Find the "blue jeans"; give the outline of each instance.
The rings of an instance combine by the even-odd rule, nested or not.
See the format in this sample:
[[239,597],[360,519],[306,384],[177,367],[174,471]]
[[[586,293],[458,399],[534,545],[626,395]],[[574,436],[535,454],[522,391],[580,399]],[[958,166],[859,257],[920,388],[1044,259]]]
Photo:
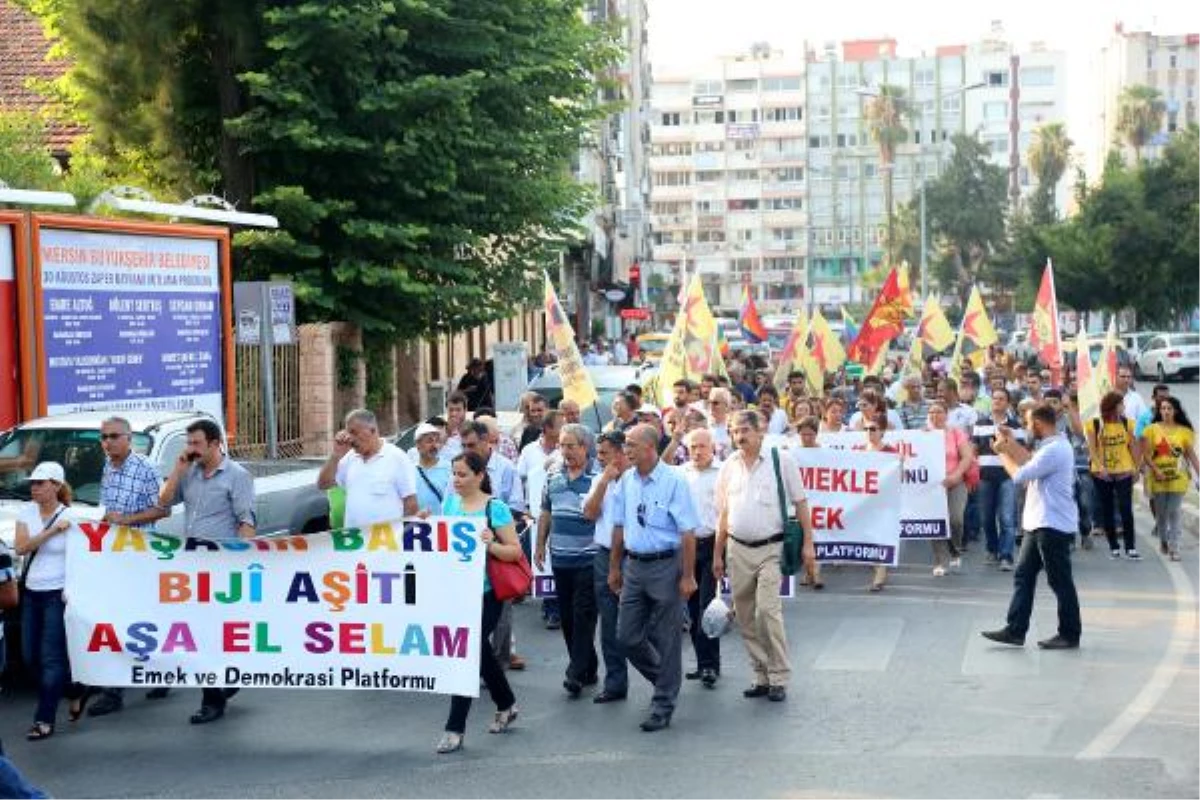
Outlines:
[[1081,536],[1089,536],[1092,528],[1094,516],[1093,512],[1095,499],[1093,481],[1090,471],[1077,469],[1074,489],[1079,519],[1079,531]]
[[62,698],[77,699],[83,695],[83,687],[71,681],[64,616],[65,608],[61,590],[39,591],[26,589],[22,595],[23,657],[28,668],[38,670],[38,701],[34,721],[51,725],[55,723],[58,706]]
[[978,541],[980,532],[978,489],[968,494],[963,520],[964,531],[962,539],[963,543]]
[[27,781],[13,763],[5,755],[0,754],[0,797],[7,798],[46,798],[48,795]]
[[617,623],[619,607],[619,597],[612,592],[607,583],[610,561],[610,549],[599,547],[594,557],[593,570],[595,598],[600,620],[602,657],[605,665],[604,690],[610,694],[623,695],[628,692],[628,671],[626,658],[617,638]]
[[1028,630],[1039,572],[1045,568],[1048,584],[1058,599],[1058,634],[1069,641],[1078,642],[1081,635],[1081,620],[1078,598],[1073,579],[1070,557],[1070,546],[1075,532],[1040,528],[1027,534],[1024,539],[1014,574],[1014,592],[1008,612],[1007,627],[1010,632],[1023,638]]
[[1016,509],[1015,488],[1011,479],[1006,478],[1002,480],[986,479],[981,481],[977,491],[980,517],[985,534],[987,550],[1001,559],[1012,560],[1015,541],[1015,515]]

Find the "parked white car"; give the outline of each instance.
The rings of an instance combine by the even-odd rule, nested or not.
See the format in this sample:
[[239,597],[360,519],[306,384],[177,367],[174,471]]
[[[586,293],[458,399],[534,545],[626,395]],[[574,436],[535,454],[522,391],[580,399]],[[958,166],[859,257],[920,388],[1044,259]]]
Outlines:
[[[28,475],[38,461],[51,460],[60,462],[74,491],[73,509],[78,519],[101,519],[105,511],[100,504],[101,475],[106,458],[100,444],[100,426],[111,412],[82,412],[30,420],[0,435],[0,539],[11,545],[15,535],[15,520],[21,506],[29,500]],[[328,499],[316,486],[321,460],[308,459],[266,461],[239,461],[255,478],[257,531],[261,534],[288,532],[318,532],[328,529]],[[174,412],[130,412],[122,414],[131,423],[133,451],[147,457],[164,480],[186,444],[186,427],[206,415]],[[182,534],[184,514],[181,504],[173,509],[172,515],[156,523],[155,528],[166,533]]]
[[1176,376],[1182,380],[1200,375],[1200,334],[1194,333],[1157,334],[1147,342],[1137,357],[1137,369],[1140,374],[1150,377],[1156,377],[1160,382]]

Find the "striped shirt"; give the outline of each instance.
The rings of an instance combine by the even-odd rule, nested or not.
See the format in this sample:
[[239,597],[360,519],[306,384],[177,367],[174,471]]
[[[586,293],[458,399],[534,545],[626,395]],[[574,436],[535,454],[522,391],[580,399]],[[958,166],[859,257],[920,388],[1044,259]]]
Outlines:
[[113,511],[123,515],[138,513],[158,505],[160,482],[159,475],[151,463],[142,455],[130,452],[120,467],[114,467],[111,460],[106,460],[103,468],[101,482],[101,505],[108,511]]
[[541,505],[542,511],[551,514],[549,544],[552,565],[557,568],[572,569],[591,567],[596,550],[595,537],[595,522],[585,518],[583,514],[583,502],[591,490],[595,477],[599,474],[597,465],[590,460],[578,476],[572,479],[569,473],[569,468],[563,460],[557,458],[547,466],[546,487]]
[[[1002,481],[1009,477],[1001,459],[992,449],[992,440],[996,434],[997,426],[992,417],[982,418],[972,429],[972,441],[977,452],[981,480]],[[1013,431],[1013,440],[1027,447],[1027,433],[1015,416],[1009,415],[1003,424]]]

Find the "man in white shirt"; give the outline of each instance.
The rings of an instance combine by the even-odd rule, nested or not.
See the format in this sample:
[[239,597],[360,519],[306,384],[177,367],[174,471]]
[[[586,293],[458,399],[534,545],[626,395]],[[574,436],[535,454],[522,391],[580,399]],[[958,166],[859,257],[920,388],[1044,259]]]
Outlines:
[[679,469],[688,484],[693,504],[701,521],[695,531],[696,547],[695,574],[698,590],[689,597],[687,603],[691,624],[690,634],[697,661],[696,670],[685,675],[688,680],[699,679],[706,688],[714,688],[720,673],[720,640],[707,637],[700,623],[703,612],[716,595],[717,583],[712,570],[717,519],[715,488],[721,465],[715,458],[715,445],[711,430],[701,428],[689,432],[685,437],[691,460]]
[[1147,404],[1134,387],[1131,368],[1127,366],[1118,366],[1114,390],[1123,395],[1123,411],[1125,418],[1132,421],[1136,424],[1138,420],[1147,409]]
[[945,378],[939,384],[939,394],[947,409],[947,426],[959,428],[970,436],[977,422],[978,414],[973,407],[962,403],[959,395],[957,382],[951,378]]
[[344,526],[349,527],[363,527],[372,523],[392,521],[417,514],[418,508],[415,468],[406,454],[380,437],[376,417],[370,410],[358,409],[346,414],[344,429],[335,436],[333,451],[322,467],[318,479],[319,489],[326,490],[336,485],[345,488],[346,497]]
[[733,433],[737,451],[721,468],[715,488],[718,512],[713,572],[718,580],[725,574],[725,549],[728,542],[728,560],[735,612],[755,677],[755,683],[742,693],[747,698],[767,697],[774,702],[784,701],[791,668],[779,590],[782,579],[780,564],[784,534],[783,517],[794,512],[804,532],[803,561],[816,560],[810,516],[798,468],[786,453],[779,453],[779,478],[787,508],[781,508],[773,455],[777,451],[764,447],[761,419],[756,412],[739,412],[734,416]]
[[538,439],[527,444],[521,453],[516,466],[518,478],[520,478],[532,522],[536,523],[540,515],[545,483],[547,468],[552,458],[558,457],[559,434],[562,427],[562,414],[556,410],[546,412],[541,422],[541,434]]
[[759,414],[764,419],[765,432],[770,435],[781,435],[786,433],[788,426],[787,414],[779,406],[779,398],[778,391],[772,386],[768,384],[759,390],[757,400]]

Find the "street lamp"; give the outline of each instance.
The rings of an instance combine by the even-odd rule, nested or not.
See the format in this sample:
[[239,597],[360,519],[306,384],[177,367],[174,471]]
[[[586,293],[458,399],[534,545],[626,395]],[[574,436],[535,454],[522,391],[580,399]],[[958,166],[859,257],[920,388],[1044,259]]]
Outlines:
[[[925,143],[923,140],[919,146],[921,170],[921,181],[919,187],[920,243],[921,293],[922,301],[928,296],[928,283],[926,201],[926,187],[927,173],[925,157]],[[946,92],[940,93],[935,100],[943,100],[948,97],[958,96],[987,85],[983,82],[977,82]],[[909,107],[916,109],[919,126],[924,130],[924,101],[918,101],[914,97]],[[857,95],[865,97],[880,97],[880,92],[865,85],[854,90]]]

